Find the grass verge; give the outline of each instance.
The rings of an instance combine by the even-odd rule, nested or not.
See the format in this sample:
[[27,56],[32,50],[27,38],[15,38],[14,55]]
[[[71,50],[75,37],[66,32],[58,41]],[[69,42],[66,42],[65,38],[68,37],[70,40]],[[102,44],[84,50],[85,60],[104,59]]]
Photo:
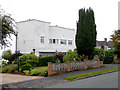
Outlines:
[[120,69],[120,68],[111,68],[113,69],[102,70],[93,72],[80,74],[78,75],[73,76],[64,78],[71,81],[73,80],[81,77],[93,75],[97,74],[101,74],[106,72],[113,71]]

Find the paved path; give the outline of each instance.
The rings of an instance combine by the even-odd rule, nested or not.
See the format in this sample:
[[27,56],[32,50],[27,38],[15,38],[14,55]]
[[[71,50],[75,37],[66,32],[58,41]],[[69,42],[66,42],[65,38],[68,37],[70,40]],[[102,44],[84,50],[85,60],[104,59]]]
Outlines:
[[85,73],[96,71],[108,69],[115,68],[119,67],[118,66],[117,64],[108,64],[110,65],[105,65],[105,67],[102,67],[94,69],[90,69],[79,71],[75,71],[61,74],[57,75],[55,75],[45,78],[35,79],[21,82],[9,84],[11,87],[26,88],[36,88],[47,87],[53,85],[57,83],[65,82],[67,80],[63,79],[66,77],[75,75]]
[[60,84],[50,87],[48,88],[118,88],[118,72],[113,72],[115,73],[112,73],[101,75],[98,76],[85,79],[74,81],[66,83]]

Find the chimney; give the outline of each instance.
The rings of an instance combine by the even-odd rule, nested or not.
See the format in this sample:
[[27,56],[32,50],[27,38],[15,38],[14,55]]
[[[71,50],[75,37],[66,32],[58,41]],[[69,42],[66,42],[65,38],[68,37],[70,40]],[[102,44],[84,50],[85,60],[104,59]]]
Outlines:
[[107,42],[107,38],[105,38],[104,41]]

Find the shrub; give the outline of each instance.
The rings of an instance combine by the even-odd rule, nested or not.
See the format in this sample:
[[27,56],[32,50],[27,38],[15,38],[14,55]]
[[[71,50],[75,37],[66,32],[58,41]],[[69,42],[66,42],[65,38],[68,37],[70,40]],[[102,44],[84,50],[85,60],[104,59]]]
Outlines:
[[63,60],[64,62],[69,61],[80,61],[80,58],[77,53],[77,52],[76,48],[72,53],[72,50],[69,50],[65,56],[64,55]]
[[48,56],[44,57],[39,57],[39,61],[38,66],[47,66],[48,64],[48,62],[50,62],[54,63],[55,61],[54,60],[54,56]]
[[31,64],[26,64],[21,67],[21,72],[23,72],[25,70],[29,70],[30,71],[33,67],[32,68]]
[[2,73],[7,73],[7,71],[11,68],[7,66],[2,68]]
[[0,64],[3,64],[0,66],[7,66],[9,61],[4,59],[1,59],[1,63]]
[[42,72],[39,73],[42,75],[46,77],[48,76],[48,70],[46,70]]
[[95,55],[98,55],[100,59],[101,62],[102,60],[103,62],[105,53],[104,50],[102,48],[98,49],[99,48],[94,48],[94,50],[90,56],[89,57],[90,61],[91,60],[93,59]]
[[12,63],[11,60],[11,54],[12,56],[11,50],[6,50],[8,51],[4,51],[2,54],[2,58],[10,61],[8,62],[11,64]]
[[25,54],[27,55],[23,55],[19,57],[19,63],[20,67],[21,67],[26,64],[30,64],[32,67],[36,67],[38,63],[38,57],[36,55],[32,54]]
[[28,76],[32,75],[31,74],[29,70],[24,70],[23,72]]
[[110,64],[114,62],[114,50],[107,50],[106,52],[105,50],[105,55],[103,63],[106,64]]
[[[17,65],[7,65],[9,66],[2,67],[2,73],[7,73],[7,72],[10,73],[14,73],[17,69]],[[9,71],[10,72],[8,72],[8,71]]]
[[60,63],[63,63],[63,59],[64,53],[60,52],[54,56],[54,61],[57,62],[58,62],[59,59]]
[[120,58],[120,50],[118,48],[117,51],[116,49],[114,53],[117,54],[117,57]]
[[17,63],[19,56],[22,56],[23,54],[19,52],[17,52],[11,55],[11,60],[13,64],[13,62],[14,60],[14,64],[18,64]]
[[40,71],[38,70],[31,70],[31,75],[39,75],[40,73]]
[[14,73],[16,70],[12,67],[6,72],[9,73]]
[[43,72],[49,69],[48,68],[47,66],[43,66],[41,67],[35,67],[35,68],[31,70],[31,75],[39,75],[40,74],[41,76],[41,72]]

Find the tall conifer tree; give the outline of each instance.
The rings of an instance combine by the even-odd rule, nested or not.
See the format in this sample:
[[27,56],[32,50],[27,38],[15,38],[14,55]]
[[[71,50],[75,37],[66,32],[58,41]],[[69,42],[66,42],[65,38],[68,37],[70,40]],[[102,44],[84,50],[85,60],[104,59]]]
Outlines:
[[86,10],[84,9],[80,9],[79,12],[79,19],[77,23],[77,27],[76,40],[75,38],[76,42],[77,51],[79,55],[83,55],[87,56],[91,55],[92,51],[93,53],[94,48],[96,45],[96,34],[97,34],[96,30],[96,26],[94,17],[94,13],[92,9],[90,8]]

